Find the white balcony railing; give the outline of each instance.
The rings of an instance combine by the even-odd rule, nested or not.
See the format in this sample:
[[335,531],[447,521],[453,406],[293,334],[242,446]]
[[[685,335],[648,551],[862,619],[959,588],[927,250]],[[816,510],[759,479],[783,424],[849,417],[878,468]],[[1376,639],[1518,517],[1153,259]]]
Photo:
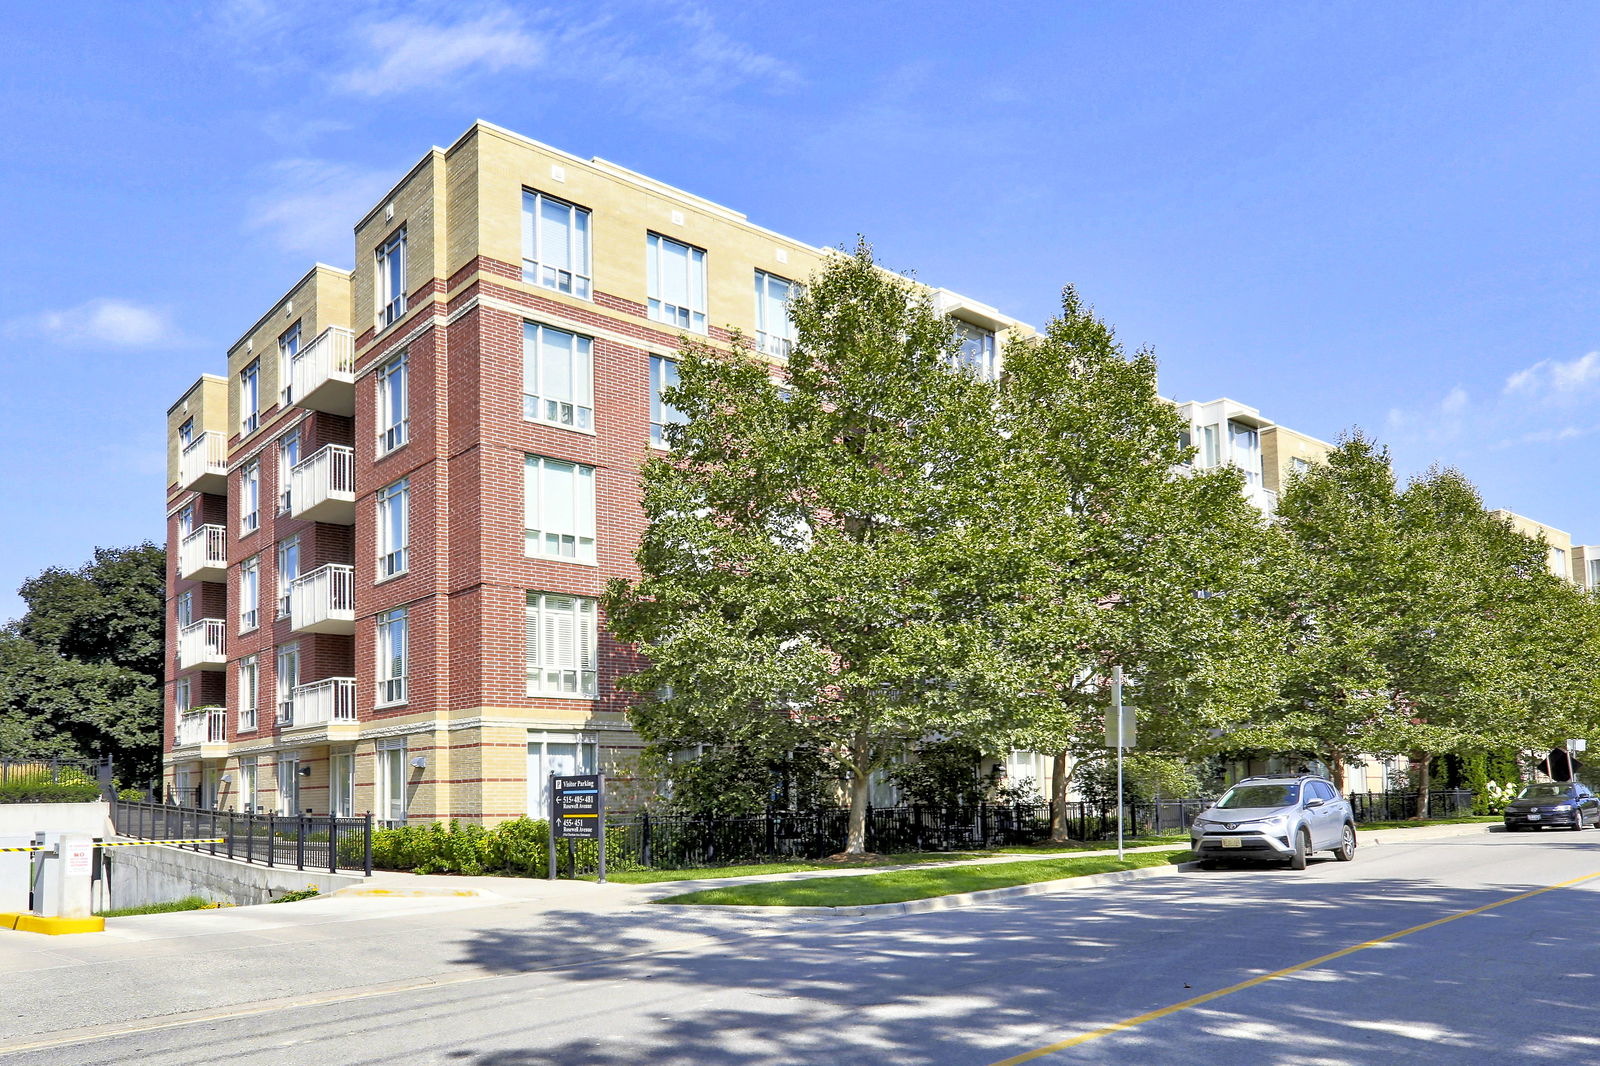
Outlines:
[[179,488],[213,492],[225,491],[227,470],[226,441],[221,431],[204,431],[197,434],[181,452],[179,458]]
[[355,616],[354,594],[355,586],[353,566],[345,564],[328,564],[293,580],[290,587],[291,613],[291,629],[303,632],[353,633]]
[[226,709],[219,707],[204,707],[185,712],[178,717],[176,744],[182,746],[226,742]]
[[221,525],[203,525],[196,528],[182,539],[179,548],[179,577],[186,579],[194,578],[217,581],[224,580],[227,565],[226,550],[226,527]]
[[291,474],[292,513],[294,517],[341,524],[354,524],[355,476],[354,449],[346,446],[327,445],[293,467]]
[[280,725],[297,727],[356,721],[355,678],[331,678],[296,687],[288,722],[280,715]]
[[311,343],[301,348],[291,361],[290,374],[295,401],[299,406],[346,415],[354,414],[354,381],[355,349],[353,332],[342,327],[330,326],[322,331]]
[[225,637],[226,625],[224,619],[202,619],[182,628],[179,633],[179,668],[186,669],[197,667],[221,668],[226,665],[225,652]]

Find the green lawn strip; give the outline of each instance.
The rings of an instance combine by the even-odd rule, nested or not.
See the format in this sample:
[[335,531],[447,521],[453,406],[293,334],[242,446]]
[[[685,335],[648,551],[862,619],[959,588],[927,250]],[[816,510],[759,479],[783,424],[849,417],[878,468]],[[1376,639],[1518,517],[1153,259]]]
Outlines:
[[1361,832],[1380,829],[1401,829],[1424,828],[1431,826],[1465,824],[1497,824],[1503,821],[1502,816],[1475,816],[1444,818],[1436,818],[1425,820],[1416,819],[1360,823],[1356,826]]
[[198,896],[191,896],[175,901],[94,912],[97,917],[110,918],[176,912],[205,909],[211,906],[208,901]]
[[814,878],[723,887],[677,895],[654,901],[658,903],[759,906],[804,906],[833,907],[883,904],[1034,883],[1188,861],[1187,851],[1133,854],[1120,861],[1110,856],[1091,856],[974,866],[938,867],[841,878]]
[[[1023,845],[1009,845],[990,851],[990,855],[1001,855],[1050,853],[1077,851],[1094,851],[1115,850],[1118,845],[1116,839],[1087,841],[1045,842]],[[1187,844],[1190,838],[1186,831],[1125,838],[1123,844],[1126,848],[1174,844]]]

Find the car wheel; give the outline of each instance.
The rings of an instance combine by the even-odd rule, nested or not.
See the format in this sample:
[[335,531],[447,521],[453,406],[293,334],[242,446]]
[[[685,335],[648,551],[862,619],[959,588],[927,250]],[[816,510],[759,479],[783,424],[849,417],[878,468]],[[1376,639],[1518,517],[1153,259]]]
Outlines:
[[1295,850],[1289,862],[1289,869],[1300,871],[1307,869],[1308,858],[1311,848],[1311,843],[1308,831],[1303,828],[1297,832]]
[[1350,824],[1346,823],[1343,828],[1341,844],[1334,852],[1336,860],[1346,862],[1353,860],[1357,845],[1356,831]]
[[1585,828],[1584,821],[1584,817],[1581,811],[1575,813],[1573,831],[1581,831]]

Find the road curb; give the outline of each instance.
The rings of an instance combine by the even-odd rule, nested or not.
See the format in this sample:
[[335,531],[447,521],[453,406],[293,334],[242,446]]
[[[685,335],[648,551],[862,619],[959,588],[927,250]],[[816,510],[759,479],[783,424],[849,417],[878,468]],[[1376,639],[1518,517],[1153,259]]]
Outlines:
[[1434,828],[1387,829],[1363,832],[1358,825],[1358,845],[1371,846],[1437,839],[1442,839],[1483,834],[1503,827],[1494,823],[1472,823],[1442,826]]
[[35,915],[30,913],[4,912],[0,914],[0,928],[49,935],[58,935],[104,931],[105,921],[102,917],[79,918],[69,918]]
[[429,889],[393,889],[355,886],[337,890],[330,895],[342,897],[383,898],[435,898],[480,897],[486,894],[477,889]]

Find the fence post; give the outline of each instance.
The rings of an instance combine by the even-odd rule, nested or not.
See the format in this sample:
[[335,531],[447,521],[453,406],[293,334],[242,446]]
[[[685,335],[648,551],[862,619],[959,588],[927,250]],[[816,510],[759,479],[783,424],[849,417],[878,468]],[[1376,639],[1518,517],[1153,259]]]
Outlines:
[[296,863],[297,870],[303,871],[305,867],[304,857],[305,837],[305,815],[297,812]]
[[769,861],[776,857],[774,815],[770,801],[765,810],[765,845],[766,855]]
[[327,841],[329,873],[337,873],[338,828],[336,816],[330,811],[328,817],[328,826]]
[[641,836],[640,852],[642,866],[651,867],[652,839],[649,810],[645,810],[641,812],[639,821]]
[[372,857],[372,812],[367,812],[364,818],[364,865],[365,875],[371,877],[373,868]]
[[234,856],[234,842],[235,834],[234,830],[235,822],[235,815],[231,807],[228,813],[227,846],[226,851],[227,857],[231,860]]
[[270,868],[275,866],[276,848],[275,821],[275,812],[269,811],[267,817],[267,866]]
[[245,820],[246,834],[246,851],[245,862],[253,864],[253,844],[258,816],[250,812],[246,812]]

